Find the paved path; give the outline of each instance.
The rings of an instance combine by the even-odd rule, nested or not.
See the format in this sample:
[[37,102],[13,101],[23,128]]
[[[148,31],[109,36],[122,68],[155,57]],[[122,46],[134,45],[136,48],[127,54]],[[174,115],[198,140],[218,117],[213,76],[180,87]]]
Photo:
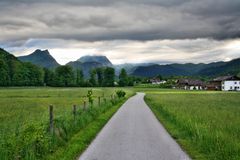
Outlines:
[[117,112],[105,126],[88,148],[81,156],[78,160],[189,160],[190,158],[186,155],[175,141],[171,137],[155,117],[154,115],[145,103],[143,99],[144,95],[143,93],[138,93],[137,95],[129,99]]

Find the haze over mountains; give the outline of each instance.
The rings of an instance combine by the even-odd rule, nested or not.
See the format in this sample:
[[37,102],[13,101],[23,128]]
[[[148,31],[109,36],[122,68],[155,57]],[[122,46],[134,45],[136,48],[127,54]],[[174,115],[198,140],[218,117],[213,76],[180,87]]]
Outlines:
[[[138,64],[134,63],[129,63],[117,65],[113,65],[109,59],[105,56],[82,56],[78,60],[67,63],[67,65],[71,66],[75,69],[81,69],[85,76],[89,76],[90,70],[101,67],[111,67],[115,68],[117,76],[122,67],[126,69],[127,73],[135,76],[146,77],[153,77],[158,75],[167,76],[214,76],[226,74],[236,74],[240,72],[240,58],[227,62],[216,62],[207,64],[203,63],[195,64],[191,63],[181,64],[176,64],[178,63],[172,64],[162,65],[150,63],[142,63]],[[50,54],[47,50],[37,50],[30,55],[18,57],[20,61],[29,62],[44,67],[52,69],[60,65],[57,62]]]

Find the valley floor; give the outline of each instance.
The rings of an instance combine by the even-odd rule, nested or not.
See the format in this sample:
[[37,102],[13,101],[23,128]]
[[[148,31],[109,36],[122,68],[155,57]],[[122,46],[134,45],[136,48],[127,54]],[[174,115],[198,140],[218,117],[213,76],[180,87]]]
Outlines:
[[[181,150],[182,147],[193,159],[224,160],[228,159],[235,160],[240,160],[240,92],[194,91],[190,91],[152,88],[48,88],[33,88],[0,88],[0,159],[52,159],[52,160],[61,158],[67,160],[76,158],[86,147],[117,110],[126,99],[123,99],[115,102],[111,100],[111,95],[117,90],[121,89],[127,92],[127,98],[137,92],[144,92],[146,102],[157,118],[163,125],[173,138],[180,144],[181,148],[168,136],[164,136],[166,132],[156,120],[148,108],[143,100],[132,98],[129,100],[130,106],[124,105],[104,128],[107,128],[116,122],[108,136],[109,140],[102,141],[109,144],[114,143],[116,147],[106,147],[114,153],[118,148],[119,152],[115,154],[126,158],[124,154],[118,155],[125,150],[129,153],[129,148],[133,148],[133,156],[139,159],[140,154],[136,154],[139,149],[143,152],[142,157],[154,158],[161,153],[162,157],[167,156],[168,146],[173,145],[177,151],[170,154],[173,156],[184,155]],[[49,106],[51,103],[54,107],[54,116],[56,128],[56,138],[48,134]],[[92,89],[95,108],[88,107],[86,111],[83,110],[83,101],[87,99],[85,95]],[[77,106],[77,116],[74,120],[73,113],[73,105]],[[88,152],[93,154],[93,149],[88,149],[82,156],[89,156]],[[101,107],[98,107],[98,97],[105,97],[106,100],[101,99]],[[158,146],[158,141],[163,141],[164,147]],[[125,146],[124,138],[131,139]],[[147,155],[143,153],[151,148]],[[164,138],[172,140],[164,142]],[[136,137],[145,137],[140,140]],[[108,154],[109,158],[114,155]],[[144,145],[139,144],[144,141]],[[98,154],[94,152],[93,156]],[[149,114],[151,118],[149,122]],[[97,143],[97,139],[93,143]],[[46,154],[51,155],[46,157]],[[123,141],[117,142],[122,139]]]

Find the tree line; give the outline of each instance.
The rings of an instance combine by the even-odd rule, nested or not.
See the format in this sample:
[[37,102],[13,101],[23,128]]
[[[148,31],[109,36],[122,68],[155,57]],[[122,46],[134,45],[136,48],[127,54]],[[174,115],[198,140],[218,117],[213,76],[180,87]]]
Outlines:
[[33,64],[19,61],[18,59],[4,50],[0,48],[0,86],[45,86],[68,87],[72,87],[76,86],[81,87],[111,87],[116,85],[123,86],[132,86],[134,83],[134,77],[128,76],[125,69],[122,69],[118,77],[115,76],[115,69],[110,67],[105,67],[93,69],[89,72],[89,77],[84,77],[83,71],[79,69],[75,70],[70,66],[66,65],[57,67],[56,69],[52,70],[46,68],[42,68]]
[[128,75],[125,69],[120,70],[120,75],[116,76],[114,68],[109,67],[105,67],[92,69],[88,75],[84,75],[82,69],[75,70],[70,66],[64,65],[66,66],[60,66],[55,69],[42,68],[31,63],[26,62],[22,62],[14,56],[6,51],[0,48],[0,86],[42,86],[65,87],[101,87],[124,86],[133,86],[135,82],[138,83],[142,83],[147,82],[148,78],[143,78],[131,76]]
[[0,86],[36,86],[43,85],[44,81],[43,80],[44,73],[42,69],[42,68],[39,67],[30,63],[25,63],[21,62],[15,57],[4,50],[2,49],[0,49]]
[[[82,87],[112,87],[117,85],[122,86],[129,86],[133,85],[133,79],[127,75],[125,69],[122,69],[120,74],[119,77],[115,77],[115,69],[110,67],[104,67],[100,68],[92,69],[89,74],[89,77],[84,77],[83,71],[79,69],[75,70],[70,66],[66,65],[64,66],[60,66],[55,69],[56,70],[51,70],[44,68],[44,79],[45,85],[49,86],[66,87],[70,86],[75,87],[73,86]],[[115,79],[120,79],[116,82]]]

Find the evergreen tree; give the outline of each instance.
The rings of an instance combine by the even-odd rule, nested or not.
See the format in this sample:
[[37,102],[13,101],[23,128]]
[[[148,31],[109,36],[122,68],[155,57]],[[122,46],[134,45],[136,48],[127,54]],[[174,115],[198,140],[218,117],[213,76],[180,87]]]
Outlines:
[[103,73],[103,68],[98,68],[96,69],[98,84],[98,86],[103,86],[103,82],[104,78]]
[[53,71],[46,68],[44,68],[44,81],[45,85],[50,86],[55,86],[54,83],[54,77],[55,79],[54,72]]
[[114,68],[108,67],[106,69],[105,67],[104,74],[104,79],[103,83],[105,87],[110,87],[114,86],[115,72]]
[[6,86],[10,85],[10,80],[8,68],[7,64],[2,60],[0,60],[0,86]]
[[161,75],[160,74],[155,77],[158,78],[161,80],[163,79]]
[[43,85],[44,79],[44,74],[43,69],[37,66],[32,64],[33,63],[23,63],[24,67],[26,74],[25,72],[26,78],[25,76],[26,85],[29,86],[39,86]]
[[80,87],[84,86],[84,75],[82,71],[83,70],[79,70],[79,69],[75,72],[77,72],[76,78],[76,82],[77,86],[82,86]]
[[90,71],[90,77],[89,81],[91,86],[93,87],[97,85],[96,76],[96,70],[94,69]]
[[56,86],[65,86],[63,87],[70,86],[74,86],[75,84],[75,80],[73,68],[70,66],[66,65],[64,66],[60,66],[56,68],[55,73],[55,82]]
[[121,71],[119,75],[119,85],[123,87],[128,85],[128,76],[125,69],[123,69],[125,68],[121,69]]
[[131,76],[129,78],[128,76],[128,81],[127,85],[130,86],[134,86],[134,82],[136,81],[136,78]]

